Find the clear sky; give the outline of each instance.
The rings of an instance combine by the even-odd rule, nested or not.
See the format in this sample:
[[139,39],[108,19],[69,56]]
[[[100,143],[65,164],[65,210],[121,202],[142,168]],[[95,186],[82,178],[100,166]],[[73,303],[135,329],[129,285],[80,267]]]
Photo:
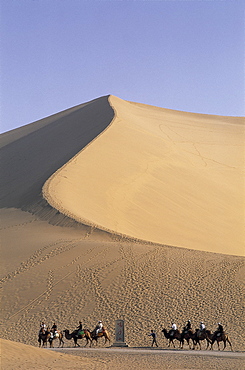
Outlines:
[[241,0],[179,1],[127,0],[1,0],[1,101],[1,132],[7,131],[101,96],[109,94],[115,95],[123,99],[173,109],[201,113],[236,116],[243,116],[245,111],[244,98],[244,50],[245,2]]

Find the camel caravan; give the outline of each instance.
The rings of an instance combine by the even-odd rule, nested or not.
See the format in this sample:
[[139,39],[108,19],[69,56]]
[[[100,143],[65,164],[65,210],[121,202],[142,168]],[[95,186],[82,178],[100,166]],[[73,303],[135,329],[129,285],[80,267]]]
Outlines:
[[220,344],[222,341],[224,345],[223,347],[223,351],[226,347],[226,343],[229,343],[231,350],[233,350],[231,342],[228,336],[224,331],[224,329],[220,322],[215,332],[213,333],[209,330],[207,330],[203,322],[201,322],[199,328],[193,331],[191,327],[191,323],[190,319],[184,327],[182,331],[179,331],[175,323],[172,323],[171,329],[169,331],[163,327],[162,331],[164,335],[168,340],[168,348],[172,344],[175,349],[174,341],[179,341],[179,346],[182,350],[185,340],[190,349],[199,348],[201,351],[201,342],[204,341],[206,342],[206,349],[210,347],[211,351],[215,342],[217,342],[218,350],[220,350]]
[[[227,334],[225,333],[222,325],[218,322],[218,327],[214,333],[207,329],[202,321],[198,329],[192,330],[190,319],[186,324],[181,331],[178,330],[177,325],[173,322],[169,332],[165,327],[161,330],[164,336],[168,341],[168,347],[173,346],[175,349],[175,341],[179,342],[179,348],[183,350],[184,343],[186,342],[190,349],[194,349],[199,348],[201,351],[201,342],[206,341],[206,349],[210,348],[212,351],[215,341],[218,346],[218,350],[220,350],[220,343],[223,342],[223,351],[226,347],[226,343],[228,343],[233,351],[231,342]],[[53,348],[53,342],[55,341],[59,342],[59,347],[63,347],[64,343],[63,338],[74,341],[74,346],[80,347],[78,340],[85,339],[86,341],[85,348],[89,343],[91,348],[94,341],[98,344],[98,338],[105,338],[104,345],[108,342],[110,345],[110,337],[108,332],[100,320],[92,331],[83,328],[81,320],[76,329],[71,332],[67,329],[61,331],[57,329],[57,325],[54,323],[52,327],[46,327],[45,323],[41,321],[38,337],[39,347],[47,347],[48,342],[51,348]],[[152,348],[154,344],[158,347],[156,339],[156,334],[152,329],[149,335],[152,336]]]
[[85,346],[87,346],[89,342],[91,347],[94,340],[98,345],[98,338],[105,338],[105,345],[108,341],[110,345],[110,337],[108,332],[100,320],[93,331],[87,329],[83,329],[81,320],[78,327],[70,333],[67,329],[62,331],[58,330],[56,323],[54,323],[52,327],[47,327],[45,323],[43,322],[40,323],[40,328],[38,336],[39,347],[47,347],[48,342],[51,349],[53,347],[53,343],[57,338],[59,342],[59,347],[63,347],[64,343],[63,337],[65,336],[66,339],[69,340],[73,339],[75,348],[76,346],[80,347],[79,342],[78,344],[78,339],[86,338],[86,342]]

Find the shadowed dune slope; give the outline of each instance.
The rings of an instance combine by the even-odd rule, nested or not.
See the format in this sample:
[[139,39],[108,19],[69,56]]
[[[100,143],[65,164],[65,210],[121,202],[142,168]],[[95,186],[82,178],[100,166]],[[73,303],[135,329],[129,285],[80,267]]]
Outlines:
[[108,102],[108,97],[105,96],[64,111],[41,120],[1,135],[0,146],[0,152],[1,164],[0,207],[12,207],[25,208],[30,203],[35,202],[42,189],[43,184],[54,172],[68,161],[106,128],[113,118],[114,113]]
[[180,112],[129,102],[110,96],[109,101],[115,112],[115,117],[111,125],[94,141],[51,176],[44,186],[43,193],[47,201],[55,208],[66,215],[80,222],[119,234],[125,235],[144,240],[176,246],[221,253],[243,255],[244,251],[243,223],[244,219],[244,179],[243,175],[244,159],[244,133],[243,118],[215,116]]

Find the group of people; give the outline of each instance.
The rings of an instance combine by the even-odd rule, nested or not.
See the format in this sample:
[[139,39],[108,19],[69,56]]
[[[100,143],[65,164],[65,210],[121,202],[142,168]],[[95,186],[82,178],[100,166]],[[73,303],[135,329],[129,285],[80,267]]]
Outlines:
[[50,333],[50,335],[51,339],[55,338],[55,337],[58,333],[58,329],[56,323],[54,322],[51,328],[51,330],[49,326],[47,326],[43,321],[42,323],[41,321],[40,326],[39,334],[44,333],[48,333],[46,332]]
[[[188,320],[186,324],[183,328],[182,332],[191,330],[192,329],[191,324],[191,320]],[[223,333],[224,331],[223,325],[220,323],[218,323],[218,326],[215,333]],[[172,323],[171,327],[170,334],[174,335],[174,334],[178,329],[177,330],[177,325],[174,323]],[[201,321],[199,327],[199,332],[202,332],[206,330],[206,327],[203,321]]]
[[[58,332],[58,328],[55,322],[54,322],[52,327],[46,326],[46,325],[43,321],[42,323],[41,321],[40,326],[39,334],[43,332],[49,332],[52,339],[53,338],[54,338]],[[103,326],[102,321],[98,321],[98,322],[95,327],[94,332],[95,330],[95,336],[98,336],[99,333],[103,331]],[[79,321],[79,325],[77,326],[75,330],[76,334],[77,337],[82,334],[83,334],[83,326],[81,321]]]
[[[173,322],[172,322],[169,333],[170,336],[174,337],[176,332],[178,331],[177,325]],[[153,348],[154,344],[158,347],[158,345],[156,339],[156,334],[154,330],[151,330],[151,333],[147,335],[152,337],[152,343],[151,345]],[[220,323],[218,323],[218,326],[214,334],[215,334],[216,337],[222,334],[224,331],[223,325]],[[192,330],[191,321],[192,320],[188,320],[185,326],[183,327],[182,332],[183,333],[187,331]],[[198,329],[200,334],[206,330],[206,327],[203,321],[201,321]]]
[[[94,332],[95,332],[95,336],[98,336],[99,333],[103,331],[103,326],[102,321],[98,321],[98,322],[95,327]],[[81,321],[79,321],[79,325],[77,327],[75,331],[76,331],[76,335],[77,337],[83,333],[83,326]]]

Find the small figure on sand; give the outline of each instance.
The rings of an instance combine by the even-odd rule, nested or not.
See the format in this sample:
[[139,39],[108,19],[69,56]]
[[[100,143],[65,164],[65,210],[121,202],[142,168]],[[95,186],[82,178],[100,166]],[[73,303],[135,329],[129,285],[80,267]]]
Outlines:
[[156,339],[156,334],[152,328],[150,335],[149,333],[148,336],[152,336],[152,342],[151,346],[152,348],[155,343],[156,347],[158,347],[158,345]]

